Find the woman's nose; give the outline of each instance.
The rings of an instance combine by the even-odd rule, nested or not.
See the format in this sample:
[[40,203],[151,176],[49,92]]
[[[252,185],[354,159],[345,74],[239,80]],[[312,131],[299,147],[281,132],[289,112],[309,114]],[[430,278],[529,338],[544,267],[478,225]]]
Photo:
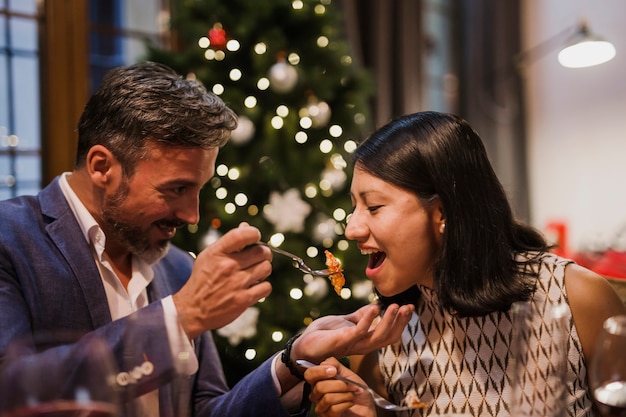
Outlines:
[[346,228],[344,233],[347,238],[351,240],[357,240],[362,237],[366,234],[366,229],[359,215],[355,212],[354,212],[348,216]]

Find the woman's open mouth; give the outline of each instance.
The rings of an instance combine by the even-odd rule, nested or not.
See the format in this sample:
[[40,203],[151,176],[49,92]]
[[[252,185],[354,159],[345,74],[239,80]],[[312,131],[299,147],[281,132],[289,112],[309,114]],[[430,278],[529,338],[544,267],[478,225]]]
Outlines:
[[379,267],[383,263],[386,258],[386,253],[381,251],[373,250],[362,250],[361,253],[365,255],[369,255],[369,259],[367,269],[375,269]]

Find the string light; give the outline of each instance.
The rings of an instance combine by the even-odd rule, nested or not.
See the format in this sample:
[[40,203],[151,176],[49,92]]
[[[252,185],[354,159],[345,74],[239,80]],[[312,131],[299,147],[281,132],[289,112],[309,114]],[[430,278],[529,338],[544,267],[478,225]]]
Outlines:
[[284,105],[281,105],[277,107],[276,112],[277,115],[283,118],[288,116],[289,112],[289,108],[288,107]]
[[293,52],[288,55],[287,60],[291,65],[298,65],[300,62],[300,57],[297,53]]
[[224,86],[221,84],[214,84],[212,88],[212,92],[217,95],[219,95],[223,94],[224,90]]
[[347,240],[343,239],[337,242],[337,248],[342,251],[344,251],[348,250],[349,246],[349,242]]
[[357,144],[355,141],[351,140],[347,140],[344,144],[344,150],[349,153],[353,153],[356,149],[357,148]]
[[285,240],[285,236],[281,233],[276,233],[269,237],[269,243],[273,246],[279,247],[284,241]]
[[315,198],[313,197],[317,196],[317,187],[313,184],[310,183],[305,186],[304,191],[305,196],[306,196],[309,198]]
[[348,55],[345,55],[340,58],[340,63],[345,66],[350,66],[352,63],[353,62],[352,57]]
[[204,36],[202,37],[200,37],[198,41],[198,46],[203,49],[205,49],[209,47],[210,46],[210,42],[208,38],[209,37]]
[[235,197],[235,199],[234,200],[236,205],[240,206],[244,206],[246,205],[248,201],[248,196],[243,193],[238,193]]
[[270,82],[268,78],[264,77],[263,77],[259,79],[257,83],[257,88],[262,91],[264,91],[268,89],[270,85]]
[[235,204],[228,202],[224,207],[224,209],[227,214],[231,214],[235,213],[236,209],[236,208]]
[[323,48],[327,47],[329,44],[329,39],[325,36],[321,36],[317,38],[317,42],[318,47]]
[[332,125],[329,129],[329,131],[330,135],[336,138],[341,136],[343,132],[343,129],[338,125]]
[[216,174],[220,176],[225,176],[228,174],[229,170],[229,169],[225,164],[221,164],[216,167]]
[[351,298],[352,293],[350,289],[346,287],[345,287],[343,288],[342,289],[340,295],[342,299],[347,300]]
[[233,52],[239,50],[240,48],[240,44],[237,40],[233,39],[227,42],[226,47],[229,51]]
[[267,46],[265,43],[261,42],[260,42],[256,44],[255,44],[253,49],[256,54],[261,55],[266,53],[267,51]]
[[228,193],[227,189],[224,187],[219,187],[215,192],[216,199],[217,198],[221,200],[225,199],[227,197]]
[[313,123],[311,118],[307,116],[301,118],[299,123],[302,128],[304,129],[308,129],[311,127]]
[[232,180],[237,180],[240,176],[240,170],[237,168],[230,168],[228,172],[228,178]]
[[333,218],[338,221],[342,221],[346,218],[346,214],[345,210],[341,208],[338,208],[333,211]]
[[321,152],[326,154],[331,152],[333,148],[333,144],[331,140],[327,139],[325,139],[320,142],[319,148]]
[[237,81],[241,79],[242,75],[242,73],[240,69],[234,68],[229,73],[229,78],[233,81]]
[[319,250],[314,246],[310,246],[306,249],[306,253],[309,258],[314,258],[318,256],[319,254]]
[[321,15],[325,14],[326,10],[325,6],[320,4],[319,4],[314,7],[314,11],[317,15]]
[[278,116],[273,116],[270,122],[270,123],[273,128],[277,130],[282,128],[284,123],[284,121],[282,117]]
[[252,96],[249,96],[244,99],[244,106],[250,109],[254,108],[257,104],[257,100],[256,97]]
[[295,139],[297,143],[303,144],[307,142],[308,138],[308,136],[305,132],[301,131],[299,131],[294,135],[294,139]]
[[290,297],[295,300],[300,300],[303,296],[303,291],[299,288],[292,288],[289,293]]

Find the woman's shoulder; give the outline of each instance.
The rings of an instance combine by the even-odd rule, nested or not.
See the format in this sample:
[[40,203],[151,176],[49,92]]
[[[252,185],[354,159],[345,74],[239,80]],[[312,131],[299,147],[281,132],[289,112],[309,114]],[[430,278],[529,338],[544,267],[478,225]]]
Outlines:
[[586,356],[588,361],[592,355],[599,331],[602,327],[602,323],[609,317],[626,313],[626,306],[610,283],[602,276],[571,261],[567,266],[565,272],[565,287],[568,301],[577,330]]

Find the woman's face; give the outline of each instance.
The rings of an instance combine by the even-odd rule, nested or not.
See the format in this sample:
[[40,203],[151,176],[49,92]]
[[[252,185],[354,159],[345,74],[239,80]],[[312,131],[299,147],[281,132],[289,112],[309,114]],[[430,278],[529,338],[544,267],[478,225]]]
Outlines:
[[432,288],[432,266],[440,249],[444,220],[439,199],[428,207],[424,206],[414,193],[394,185],[366,172],[357,165],[355,169],[351,187],[351,196],[354,209],[349,219],[345,234],[348,238],[356,241],[361,252],[370,256],[366,271],[367,277],[371,279],[378,291],[384,296],[395,295],[419,283]]

